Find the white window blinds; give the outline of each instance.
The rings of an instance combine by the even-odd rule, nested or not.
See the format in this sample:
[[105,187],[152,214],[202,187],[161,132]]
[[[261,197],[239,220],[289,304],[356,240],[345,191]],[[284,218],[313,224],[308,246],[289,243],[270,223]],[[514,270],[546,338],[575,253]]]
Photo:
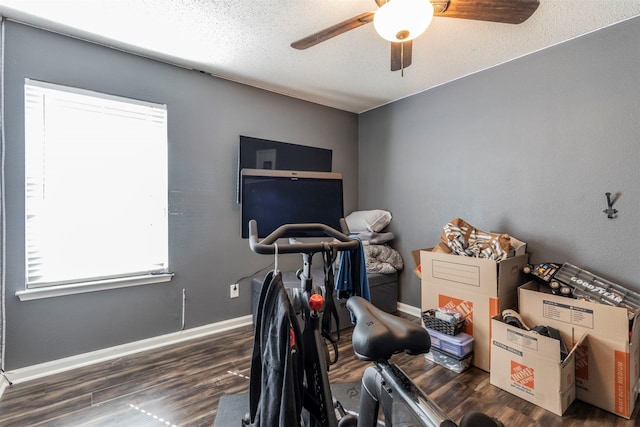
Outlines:
[[27,79],[25,85],[26,282],[28,288],[127,277],[168,271],[168,242],[167,197],[168,192],[167,137],[167,106],[39,82]]

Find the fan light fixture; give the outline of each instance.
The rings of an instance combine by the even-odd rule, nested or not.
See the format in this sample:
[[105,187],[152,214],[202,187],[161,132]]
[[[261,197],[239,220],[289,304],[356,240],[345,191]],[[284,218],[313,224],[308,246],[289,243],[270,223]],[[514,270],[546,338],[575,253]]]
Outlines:
[[385,39],[392,42],[402,42],[412,40],[416,38],[424,32],[429,25],[433,17],[434,12],[434,8],[429,0],[393,0],[387,2],[381,6],[375,14],[373,20],[375,28],[379,35]]

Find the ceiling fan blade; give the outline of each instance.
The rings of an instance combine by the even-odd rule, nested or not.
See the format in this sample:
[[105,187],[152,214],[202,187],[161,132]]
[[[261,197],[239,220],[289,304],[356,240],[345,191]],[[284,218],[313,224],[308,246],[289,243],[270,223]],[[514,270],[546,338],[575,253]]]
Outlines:
[[431,0],[435,10],[434,17],[446,17],[475,20],[517,24],[524,22],[535,12],[539,5],[539,0],[435,0]]
[[391,42],[391,71],[404,70],[402,69],[406,68],[411,65],[412,57],[412,40],[402,42]]
[[374,12],[366,12],[361,14],[308,36],[292,43],[291,47],[302,50],[313,46],[334,37],[356,28],[369,23],[373,21]]

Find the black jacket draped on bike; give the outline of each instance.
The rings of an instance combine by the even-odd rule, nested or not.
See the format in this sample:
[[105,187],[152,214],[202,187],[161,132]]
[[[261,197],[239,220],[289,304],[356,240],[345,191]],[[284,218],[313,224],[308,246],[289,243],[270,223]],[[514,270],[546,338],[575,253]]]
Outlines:
[[303,376],[303,362],[300,344],[301,340],[300,328],[286,291],[279,271],[273,271],[268,273],[263,282],[256,320],[254,345],[251,365],[250,396],[250,412],[252,425],[256,427],[299,427],[302,405],[301,380]]

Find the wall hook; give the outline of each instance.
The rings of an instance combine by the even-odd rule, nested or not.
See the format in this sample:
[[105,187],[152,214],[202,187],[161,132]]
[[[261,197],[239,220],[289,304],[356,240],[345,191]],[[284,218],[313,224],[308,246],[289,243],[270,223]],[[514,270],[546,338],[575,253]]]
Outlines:
[[611,195],[612,194],[608,192],[604,194],[606,195],[608,208],[602,212],[606,213],[608,218],[613,219],[611,218],[616,218],[617,216],[618,211],[617,210],[613,208],[613,205],[617,199],[617,197],[612,200]]

